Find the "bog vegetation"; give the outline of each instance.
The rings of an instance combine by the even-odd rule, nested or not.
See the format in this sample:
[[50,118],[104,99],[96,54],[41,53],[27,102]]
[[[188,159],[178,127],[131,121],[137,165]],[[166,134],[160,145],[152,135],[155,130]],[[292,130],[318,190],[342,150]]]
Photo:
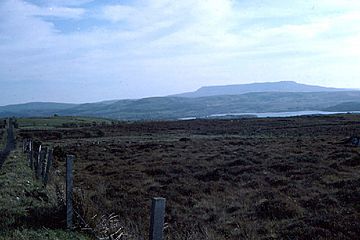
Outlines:
[[167,198],[165,233],[167,239],[355,239],[360,233],[360,180],[358,172],[360,168],[360,148],[351,140],[360,135],[360,115],[317,116],[271,119],[166,121],[160,122],[117,122],[80,127],[68,127],[56,126],[44,129],[19,128],[18,139],[31,138],[55,147],[55,170],[60,176],[64,174],[65,154],[76,154],[74,183],[76,195],[76,208],[81,218],[77,218],[78,229],[86,228],[84,222],[93,230],[101,223],[108,224],[106,216],[116,216],[114,231],[121,229],[124,239],[142,239],[148,233],[149,207],[151,197],[158,196]]

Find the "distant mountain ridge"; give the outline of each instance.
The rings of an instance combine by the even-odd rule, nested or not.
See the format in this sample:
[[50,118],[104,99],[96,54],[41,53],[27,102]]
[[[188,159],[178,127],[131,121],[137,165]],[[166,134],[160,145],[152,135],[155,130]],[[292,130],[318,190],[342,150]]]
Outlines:
[[247,84],[230,85],[210,86],[203,87],[193,92],[184,93],[173,95],[179,97],[189,97],[193,98],[200,97],[212,96],[221,95],[235,95],[248,93],[255,92],[323,92],[344,91],[348,91],[352,89],[331,88],[327,87],[317,86],[304,84],[300,84],[293,81],[282,81],[278,82],[253,83]]
[[[112,118],[122,120],[148,120],[175,119],[192,117],[201,118],[216,114],[225,114],[279,112],[310,111],[331,111],[335,112],[346,111],[359,111],[360,91],[346,91],[346,89],[327,88],[323,87],[300,84],[293,82],[279,82],[277,83],[259,83],[242,85],[206,87],[202,88],[191,94],[187,93],[185,97],[181,95],[162,97],[155,97],[131,100],[114,100],[82,104],[44,103],[30,103],[4,106],[0,108],[0,117],[9,117],[13,116],[17,117],[50,116],[55,114],[63,116],[82,116]],[[198,95],[206,94],[211,96],[192,97]]]
[[78,104],[66,103],[46,102],[29,102],[31,103],[15,104],[3,106],[0,106],[0,111],[4,111],[25,110],[32,110],[36,109],[36,110],[55,109],[59,109],[57,110],[65,109],[76,106]]
[[[301,93],[273,92],[249,93],[238,95],[228,95],[194,98],[172,97],[161,97],[147,98],[135,100],[120,100],[109,104],[95,103],[81,104],[63,109],[45,109],[36,111],[36,109],[16,111],[0,111],[0,117],[7,117],[11,116],[22,117],[45,116],[51,116],[55,114],[62,116],[81,116],[111,118],[121,120],[170,120],[190,117],[201,118],[216,114],[249,113],[280,112],[307,111],[331,110],[335,106],[340,106],[345,103],[353,103],[360,100],[360,91],[352,91],[350,92],[331,92]],[[357,111],[348,107],[358,107],[355,104],[347,105],[346,111]],[[339,107],[335,107],[334,110],[338,111]]]

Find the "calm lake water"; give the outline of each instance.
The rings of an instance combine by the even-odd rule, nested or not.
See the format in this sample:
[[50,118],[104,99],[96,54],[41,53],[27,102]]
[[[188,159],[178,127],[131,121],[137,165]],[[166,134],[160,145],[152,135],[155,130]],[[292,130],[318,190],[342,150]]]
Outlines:
[[[360,111],[342,112],[336,112],[316,111],[297,111],[295,112],[275,112],[255,113],[235,113],[215,114],[209,115],[208,118],[217,118],[233,116],[247,116],[252,115],[260,118],[273,117],[292,117],[297,116],[318,115],[331,115],[338,114],[355,113],[359,115]],[[195,117],[186,117],[182,118],[179,118],[179,120],[192,120],[197,118]]]

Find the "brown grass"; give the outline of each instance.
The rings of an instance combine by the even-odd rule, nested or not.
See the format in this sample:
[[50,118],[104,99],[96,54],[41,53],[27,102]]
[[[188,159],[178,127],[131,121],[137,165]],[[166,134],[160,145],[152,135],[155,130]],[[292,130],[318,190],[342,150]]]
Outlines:
[[355,239],[360,233],[360,176],[360,150],[343,141],[354,135],[360,135],[360,116],[352,115],[339,116],[309,117],[269,119],[220,120],[208,121],[156,122],[121,124],[115,126],[42,131],[23,130],[21,134],[31,136],[58,146],[56,153],[56,168],[63,172],[65,154],[71,153],[76,155],[75,171],[75,186],[82,195],[82,214],[87,220],[96,215],[105,217],[114,212],[119,218],[119,226],[123,227],[126,233],[138,239],[147,235],[148,230],[150,201],[151,197],[160,196],[167,198],[166,219],[166,239]]

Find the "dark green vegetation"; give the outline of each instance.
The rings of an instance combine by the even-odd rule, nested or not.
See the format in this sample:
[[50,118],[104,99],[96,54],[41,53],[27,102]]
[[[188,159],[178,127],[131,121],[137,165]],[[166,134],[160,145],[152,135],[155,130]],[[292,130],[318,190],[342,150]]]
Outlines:
[[34,212],[45,214],[50,209],[55,208],[56,204],[56,196],[51,196],[51,193],[43,189],[40,183],[39,183],[33,179],[33,173],[26,163],[26,157],[18,151],[15,151],[7,158],[0,172],[0,187],[1,191],[0,206],[1,221],[0,223],[1,229],[14,227],[19,225],[24,226],[28,224],[34,224],[31,221],[31,213],[36,213]]
[[59,205],[54,186],[44,189],[41,183],[34,179],[33,172],[27,165],[26,156],[18,151],[14,151],[7,158],[4,164],[0,170],[0,239],[15,239],[19,240],[38,239],[89,239],[77,233],[69,233],[64,230],[64,212],[61,205]]
[[6,132],[5,130],[0,128],[0,151],[4,148],[6,141],[5,143],[6,139]]
[[[2,131],[0,135],[1,139],[0,140],[1,141],[0,146],[0,170],[5,160],[8,156],[12,150],[14,150],[16,146],[14,129],[14,125],[16,125],[16,121],[10,120],[11,124],[10,127],[6,127],[3,129],[1,129]],[[4,121],[2,122],[4,126],[9,125]]]
[[82,235],[74,232],[70,232],[62,230],[50,229],[43,228],[38,230],[32,229],[18,229],[5,232],[0,232],[0,240],[42,240],[40,239],[49,240],[88,240],[89,238]]
[[[307,93],[276,93],[272,92],[264,93],[250,93],[239,95],[227,95],[196,98],[162,97],[150,98],[135,100],[122,100],[115,102],[109,102],[89,104],[83,104],[60,110],[39,111],[35,115],[40,116],[48,116],[56,114],[63,116],[86,116],[128,120],[143,120],[176,119],[186,117],[196,117],[203,118],[212,114],[233,113],[275,112],[281,112],[311,110],[322,110],[342,103],[359,101],[360,97],[360,91],[355,91],[351,92],[329,92]],[[33,116],[34,111],[13,111],[10,115],[19,116]],[[9,115],[8,111],[3,113],[0,106],[0,115]]]
[[1,152],[6,145],[6,137],[7,139],[6,131],[7,133],[6,128],[6,124],[5,119],[0,118],[0,150]]
[[[56,166],[62,172],[66,152],[76,154],[75,169],[75,186],[81,197],[81,208],[84,217],[89,220],[94,214],[117,213],[123,221],[127,231],[139,236],[146,236],[149,216],[150,197],[161,196],[167,199],[166,234],[168,239],[314,239],[357,239],[360,233],[360,148],[352,145],[347,141],[352,135],[360,135],[360,115],[338,115],[336,116],[227,120],[200,120],[188,121],[121,123],[111,126],[100,126],[84,128],[37,130],[21,130],[20,136],[29,136],[57,146],[56,154]],[[102,132],[101,137],[96,136],[95,132]]]

